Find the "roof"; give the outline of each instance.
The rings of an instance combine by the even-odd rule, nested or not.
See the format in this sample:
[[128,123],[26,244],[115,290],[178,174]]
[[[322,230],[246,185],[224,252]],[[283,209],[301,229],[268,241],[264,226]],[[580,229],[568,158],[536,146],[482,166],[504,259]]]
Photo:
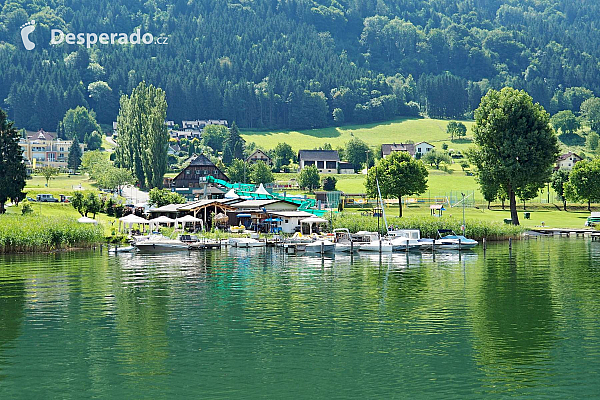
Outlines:
[[234,207],[239,209],[258,208],[265,207],[277,203],[286,203],[291,204],[298,207],[298,204],[286,200],[280,199],[256,199],[254,200],[247,200],[234,204]]
[[40,129],[40,130],[36,132],[29,135],[27,135],[28,139],[35,140],[52,140],[56,139],[57,135],[56,133],[52,132],[47,132],[42,129]]
[[575,153],[571,152],[566,152],[568,153],[563,154],[558,157],[557,161],[561,161],[565,160],[570,157],[573,156],[579,159],[579,160],[583,160],[583,158]]
[[266,152],[260,149],[257,149],[245,159],[248,160],[252,158],[252,157],[258,153],[261,153],[261,156],[263,156],[270,160],[271,159],[266,153]]
[[421,144],[427,144],[433,147],[436,147],[430,143],[426,142],[422,141],[424,142],[415,143],[417,144],[414,145],[415,147]]
[[391,144],[382,144],[381,146],[382,156],[386,156],[390,154],[394,151],[405,151],[414,156],[415,152],[415,145],[411,143],[402,143],[398,144],[395,143]]
[[305,211],[273,211],[268,213],[277,216],[292,218],[293,217],[300,217],[298,218],[310,217],[314,215]]
[[156,208],[151,208],[149,211],[152,213],[159,213],[163,212],[166,213],[170,213],[177,212],[180,206],[181,208],[182,204],[169,204],[164,206]]
[[339,161],[339,155],[337,150],[300,150],[298,154],[298,159],[312,161]]
[[193,157],[189,165],[190,166],[215,166],[215,164],[203,154],[200,154],[200,155]]
[[178,209],[178,211],[190,211],[197,208],[205,207],[209,205],[216,204],[220,204],[225,206],[235,202],[238,200],[226,199],[205,199],[199,200],[181,205]]

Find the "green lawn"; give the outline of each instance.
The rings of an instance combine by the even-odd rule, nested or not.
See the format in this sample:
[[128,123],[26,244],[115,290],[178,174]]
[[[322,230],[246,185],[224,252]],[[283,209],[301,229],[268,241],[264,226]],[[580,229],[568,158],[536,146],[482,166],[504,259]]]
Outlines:
[[42,176],[38,175],[34,175],[26,181],[26,186],[24,190],[28,196],[33,197],[38,194],[45,193],[53,194],[57,199],[59,194],[71,195],[74,190],[80,186],[85,190],[94,189],[95,181],[89,179],[89,177],[85,174],[74,175],[64,174],[59,174],[59,175],[51,178],[47,187],[46,184],[46,179]]
[[[351,125],[318,129],[297,131],[254,131],[246,130],[242,131],[242,137],[248,142],[254,142],[259,146],[268,150],[274,148],[278,143],[283,142],[289,143],[295,151],[302,149],[312,149],[328,143],[334,148],[343,146],[355,136],[369,144],[373,148],[378,150],[381,143],[401,143],[409,141],[417,142],[426,141],[440,148],[445,141],[451,149],[464,150],[471,145],[471,140],[463,140],[451,142],[449,136],[446,132],[446,126],[449,120],[406,118],[383,123],[360,125]],[[468,128],[467,137],[471,136],[472,121],[463,121]]]

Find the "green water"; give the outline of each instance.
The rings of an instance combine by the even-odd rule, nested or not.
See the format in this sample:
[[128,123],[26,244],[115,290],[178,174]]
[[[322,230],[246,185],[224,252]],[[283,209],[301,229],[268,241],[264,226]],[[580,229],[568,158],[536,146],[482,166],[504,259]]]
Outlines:
[[463,254],[403,254],[326,258],[289,256],[272,249],[244,249],[162,255],[109,255],[96,253],[68,253],[32,256],[6,256],[0,259],[0,398],[258,398],[503,398],[519,396],[530,398],[587,398],[600,396],[600,244],[584,239],[549,239],[516,242],[510,255],[506,244],[489,246],[485,256],[481,250]]

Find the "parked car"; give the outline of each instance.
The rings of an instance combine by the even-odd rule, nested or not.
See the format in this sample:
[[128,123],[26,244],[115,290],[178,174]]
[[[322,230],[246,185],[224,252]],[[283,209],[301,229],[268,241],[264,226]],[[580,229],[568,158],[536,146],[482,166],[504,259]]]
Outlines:
[[33,198],[28,196],[26,199],[28,200],[26,201],[34,202],[37,200]]
[[59,202],[59,200],[55,198],[50,194],[38,194],[36,197],[37,201],[40,202]]

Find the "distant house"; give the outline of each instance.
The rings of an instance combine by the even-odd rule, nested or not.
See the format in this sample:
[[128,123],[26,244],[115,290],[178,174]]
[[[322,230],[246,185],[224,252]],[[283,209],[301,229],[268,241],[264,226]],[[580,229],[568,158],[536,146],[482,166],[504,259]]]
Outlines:
[[405,143],[395,144],[397,143],[389,144],[381,144],[381,154],[382,158],[389,156],[392,152],[397,151],[404,151],[409,153],[413,157],[417,156],[419,153],[419,157],[434,149],[434,146],[426,142],[420,142],[416,144],[410,143]]
[[402,143],[398,144],[395,143],[391,144],[381,144],[381,154],[382,158],[385,158],[395,151],[403,151],[408,152],[411,156],[415,156],[415,145],[411,143]]
[[259,149],[256,149],[246,160],[246,162],[250,163],[254,163],[258,161],[262,161],[268,165],[273,166],[273,162],[271,158],[263,151]]
[[204,155],[202,154],[193,158],[188,166],[181,171],[170,183],[171,188],[195,188],[204,187],[205,184],[200,181],[205,181],[207,176],[212,176],[218,179],[229,181],[228,177],[212,162]]
[[556,170],[562,169],[566,169],[571,170],[576,163],[583,160],[582,157],[572,152],[568,152],[559,156],[556,162],[555,169]]
[[182,130],[201,130],[208,125],[219,125],[228,126],[228,120],[214,120],[211,119],[207,120],[186,120],[182,121]]
[[335,150],[300,150],[298,154],[299,170],[302,170],[304,167],[314,165],[319,171],[319,173],[337,173],[340,160],[338,152]]
[[348,162],[339,162],[338,166],[339,172],[339,174],[354,174],[355,172],[353,164]]
[[413,157],[420,154],[421,156],[434,149],[435,146],[432,145],[426,142],[420,142],[414,145],[415,153],[414,155],[413,153]]
[[195,138],[200,139],[201,139],[201,131],[199,130],[176,130],[170,129],[169,132],[170,138],[176,139],[179,140],[185,138],[189,140],[191,140]]
[[170,144],[168,148],[168,155],[170,155],[177,156],[181,150],[180,146],[176,144]]

